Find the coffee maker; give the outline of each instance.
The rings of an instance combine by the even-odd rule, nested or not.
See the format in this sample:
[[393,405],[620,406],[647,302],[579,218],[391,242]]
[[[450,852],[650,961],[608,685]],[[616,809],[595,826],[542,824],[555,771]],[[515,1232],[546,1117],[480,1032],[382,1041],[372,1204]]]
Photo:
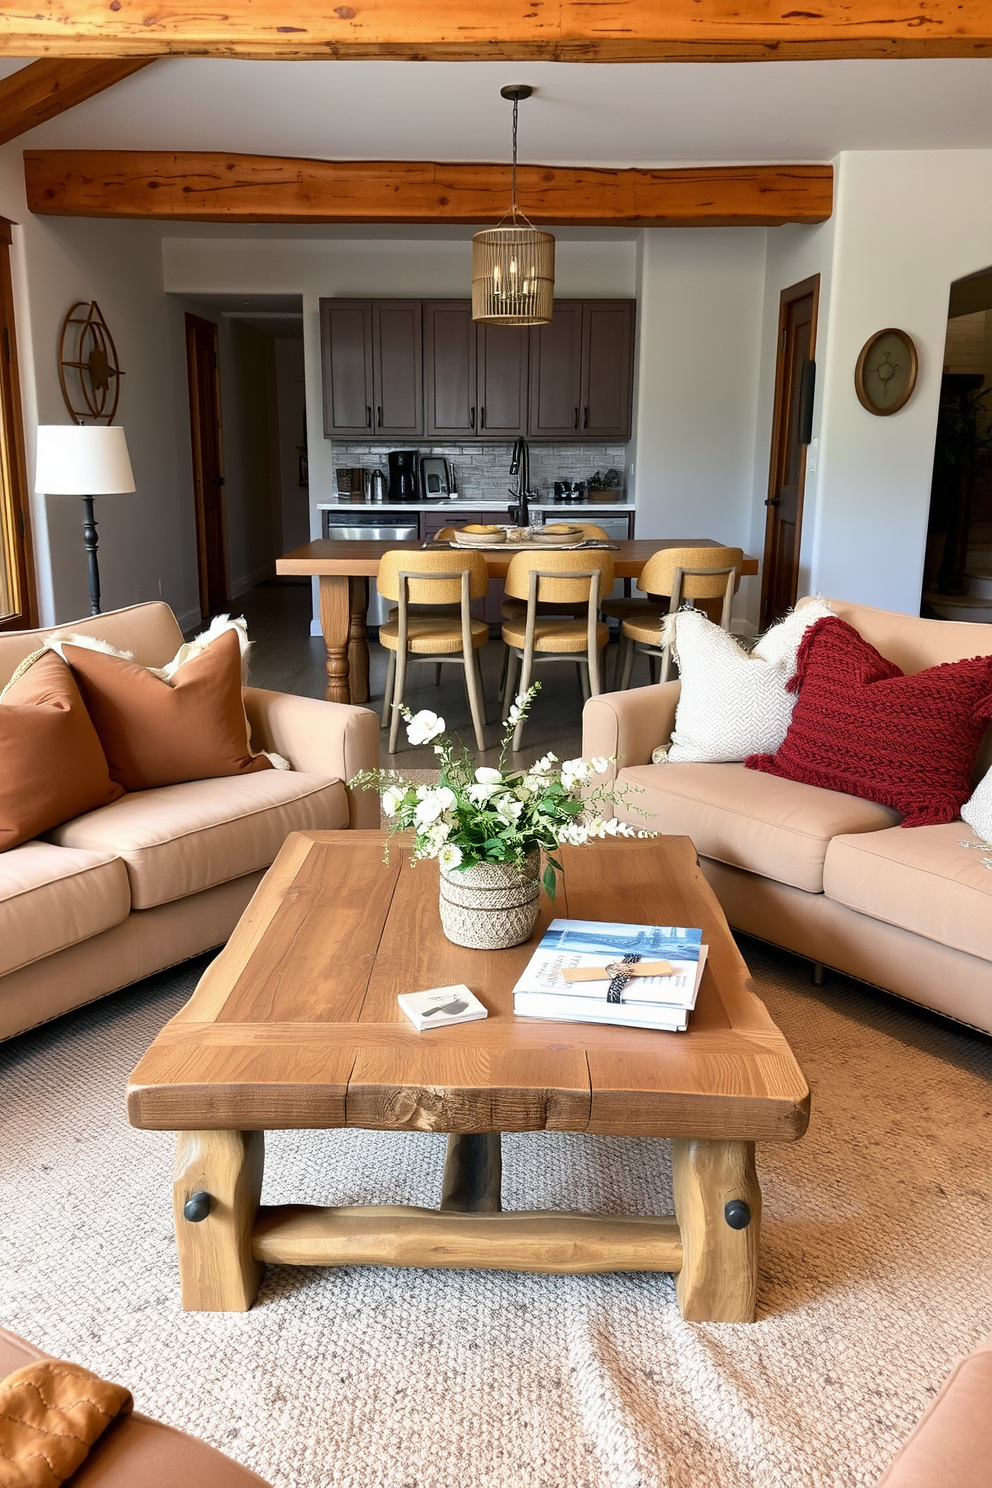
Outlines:
[[387,457],[389,472],[388,500],[400,502],[415,502],[418,496],[417,485],[417,460],[418,452],[414,450],[398,450],[389,452]]

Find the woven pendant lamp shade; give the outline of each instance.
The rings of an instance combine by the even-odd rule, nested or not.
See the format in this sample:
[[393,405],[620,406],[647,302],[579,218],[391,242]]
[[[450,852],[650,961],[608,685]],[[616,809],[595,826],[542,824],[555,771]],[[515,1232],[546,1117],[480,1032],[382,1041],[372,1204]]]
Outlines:
[[515,224],[487,229],[474,235],[472,254],[473,271],[472,298],[473,320],[508,325],[544,324],[552,320],[554,288],[555,240],[552,235],[526,225]]

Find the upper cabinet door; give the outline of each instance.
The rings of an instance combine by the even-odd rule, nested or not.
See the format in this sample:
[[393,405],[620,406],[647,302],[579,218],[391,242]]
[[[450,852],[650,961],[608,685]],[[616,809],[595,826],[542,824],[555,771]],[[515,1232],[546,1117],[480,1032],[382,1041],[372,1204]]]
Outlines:
[[526,433],[528,392],[528,328],[513,326],[508,327],[479,323],[477,327],[478,367],[479,433],[482,438],[513,437]]
[[424,363],[425,435],[470,439],[478,436],[477,359],[477,335],[470,300],[424,301]]
[[631,431],[634,325],[634,302],[630,300],[584,301],[583,311],[580,436],[587,439],[630,439]]
[[373,427],[373,378],[372,305],[371,301],[320,299],[321,349],[325,436],[371,434]]
[[530,330],[530,368],[529,435],[534,438],[575,438],[579,431],[583,404],[581,386],[582,323],[583,301],[555,301],[553,321]]
[[423,436],[422,327],[422,301],[385,300],[372,302],[373,382],[373,435],[402,439],[413,439]]

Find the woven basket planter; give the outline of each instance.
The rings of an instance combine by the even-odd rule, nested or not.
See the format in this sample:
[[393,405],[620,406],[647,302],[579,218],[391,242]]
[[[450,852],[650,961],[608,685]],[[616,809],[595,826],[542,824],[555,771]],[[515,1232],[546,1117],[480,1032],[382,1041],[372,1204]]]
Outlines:
[[520,864],[480,863],[464,870],[440,870],[440,917],[445,936],[455,944],[471,948],[492,949],[508,948],[526,941],[532,933],[540,909],[540,852],[535,850]]

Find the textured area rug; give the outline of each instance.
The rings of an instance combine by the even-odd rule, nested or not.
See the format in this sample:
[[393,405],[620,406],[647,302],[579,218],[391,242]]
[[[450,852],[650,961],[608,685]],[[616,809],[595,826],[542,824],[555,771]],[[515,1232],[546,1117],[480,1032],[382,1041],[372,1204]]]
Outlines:
[[[0,1321],[44,1347],[132,1387],[137,1407],[209,1440],[281,1488],[808,1488],[872,1486],[957,1357],[992,1328],[992,1189],[992,1043],[832,976],[822,991],[811,988],[804,962],[746,943],[758,989],[793,1044],[813,1091],[811,1127],[800,1144],[758,1147],[766,1213],[757,1324],[747,1326],[683,1324],[670,1277],[643,1274],[563,1278],[483,1272],[271,1268],[249,1315],[183,1314],[179,1305],[170,1199],[171,1136],[129,1128],[122,1103],[126,1076],[157,1030],[190,993],[204,961],[159,976],[0,1048],[0,1091],[5,1153],[0,1191]],[[268,1141],[264,1201],[438,1203],[445,1141],[437,1135],[350,1132],[273,1134]],[[668,1143],[539,1133],[506,1137],[504,1205],[663,1213],[671,1207]]]

